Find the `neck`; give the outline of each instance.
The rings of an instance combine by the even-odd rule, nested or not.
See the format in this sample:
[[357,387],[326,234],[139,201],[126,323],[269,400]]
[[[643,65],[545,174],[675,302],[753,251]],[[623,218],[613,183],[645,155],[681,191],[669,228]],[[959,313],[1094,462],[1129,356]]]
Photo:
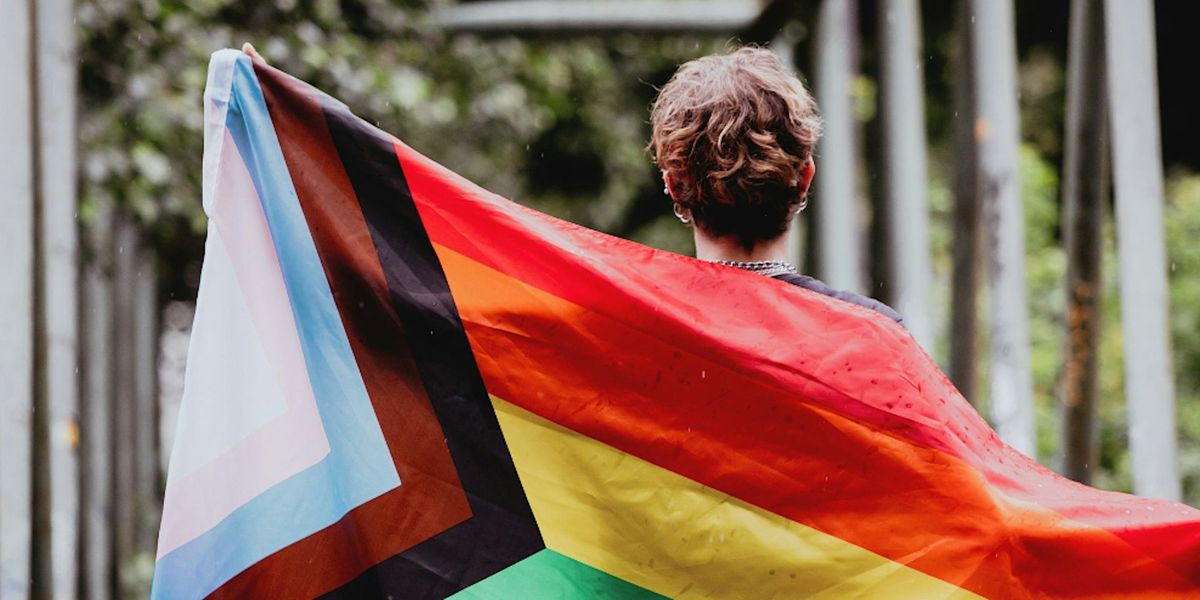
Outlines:
[[770,261],[788,261],[787,236],[786,232],[774,239],[758,243],[753,248],[747,249],[741,245],[732,237],[712,237],[698,229],[694,229],[694,235],[697,258],[710,261],[723,260],[745,262]]

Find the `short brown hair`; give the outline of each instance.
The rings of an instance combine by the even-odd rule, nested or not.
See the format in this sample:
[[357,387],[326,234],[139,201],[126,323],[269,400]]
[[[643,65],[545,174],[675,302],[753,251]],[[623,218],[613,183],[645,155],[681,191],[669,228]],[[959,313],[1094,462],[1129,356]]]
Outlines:
[[820,114],[813,98],[801,82],[785,68],[771,51],[756,47],[744,47],[727,54],[707,56],[683,64],[660,91],[651,111],[652,134],[649,147],[658,166],[671,177],[673,199],[690,212],[697,226],[718,237],[733,236],[747,249],[762,241],[773,239],[785,232],[789,215],[803,200],[802,173],[820,133]]

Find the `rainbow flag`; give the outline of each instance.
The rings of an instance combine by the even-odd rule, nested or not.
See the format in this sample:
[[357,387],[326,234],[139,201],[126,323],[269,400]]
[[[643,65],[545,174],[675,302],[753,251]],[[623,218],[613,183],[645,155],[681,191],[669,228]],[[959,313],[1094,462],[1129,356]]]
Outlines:
[[154,598],[629,598],[849,598],[1200,597],[1200,512],[1181,504],[1095,490],[1063,479],[1003,444],[902,327],[872,311],[774,280],[632,243],[558,220],[490,194],[357,118],[344,105],[301,82],[230,50],[213,55],[205,99],[204,206],[210,221],[177,441],[172,455],[153,588]]

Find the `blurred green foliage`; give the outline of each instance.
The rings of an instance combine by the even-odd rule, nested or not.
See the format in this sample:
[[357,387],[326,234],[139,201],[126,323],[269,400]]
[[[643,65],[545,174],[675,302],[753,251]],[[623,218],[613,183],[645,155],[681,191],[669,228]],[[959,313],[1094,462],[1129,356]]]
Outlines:
[[84,216],[106,202],[127,207],[147,224],[168,266],[164,287],[170,295],[188,297],[195,286],[205,219],[198,201],[202,134],[201,100],[210,53],[250,41],[274,65],[338,97],[361,116],[394,133],[425,154],[499,194],[598,229],[684,251],[690,250],[690,234],[680,227],[665,227],[669,213],[656,172],[644,150],[648,103],[679,62],[724,48],[725,40],[709,37],[645,37],[579,38],[526,42],[513,37],[448,36],[427,24],[427,2],[300,0],[248,3],[219,0],[84,0],[78,8],[81,54]]
[[[648,104],[679,62],[728,47],[725,37],[627,36],[526,39],[511,37],[448,36],[428,24],[430,2],[374,0],[277,0],[251,3],[220,0],[81,0],[78,10],[82,88],[81,135],[84,219],[104,204],[128,207],[145,225],[161,259],[164,295],[186,298],[194,296],[205,221],[200,205],[201,105],[208,55],[215,50],[251,41],[271,63],[318,86],[422,152],[497,193],[585,225],[675,251],[691,251],[690,233],[671,218],[658,176],[646,152]],[[1057,455],[1058,421],[1055,391],[1062,349],[1065,265],[1059,221],[1063,75],[1062,53],[1035,49],[1022,54],[1020,85],[1024,139],[1021,163],[1026,222],[1033,367],[1038,405],[1039,458],[1053,466]],[[1191,504],[1200,503],[1200,277],[1200,177],[1187,171],[1170,172],[1166,218],[1181,447],[1186,495]],[[1111,225],[1105,252],[1101,356],[1101,457],[1097,483],[1102,487],[1129,490],[1117,269]],[[938,321],[948,321],[952,149],[949,138],[951,73],[939,32],[926,32],[935,49],[928,75],[932,166],[930,196]],[[861,98],[873,97],[874,82],[869,73],[856,81]],[[862,102],[859,113],[864,122],[876,117],[871,102]],[[947,345],[943,326],[936,353],[944,365]]]

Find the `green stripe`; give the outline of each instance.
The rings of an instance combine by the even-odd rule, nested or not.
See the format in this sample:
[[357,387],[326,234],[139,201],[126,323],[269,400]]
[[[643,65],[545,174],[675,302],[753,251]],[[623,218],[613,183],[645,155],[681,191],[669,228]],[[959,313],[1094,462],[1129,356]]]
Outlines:
[[589,566],[549,549],[545,549],[450,597],[454,600],[496,600],[501,599],[524,600],[595,599],[618,600],[658,600],[664,597]]

